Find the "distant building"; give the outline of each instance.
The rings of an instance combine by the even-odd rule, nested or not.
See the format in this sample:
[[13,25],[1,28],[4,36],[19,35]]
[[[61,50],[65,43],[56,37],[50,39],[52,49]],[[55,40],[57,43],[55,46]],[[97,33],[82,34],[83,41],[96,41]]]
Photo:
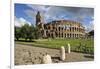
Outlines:
[[86,36],[85,35],[85,27],[83,27],[81,23],[73,21],[67,20],[56,20],[45,24],[41,22],[41,16],[39,11],[36,16],[36,26],[38,27],[38,31],[41,36],[41,37],[48,38],[78,38]]
[[89,31],[89,32],[85,34],[85,38],[94,38],[94,30],[93,30]]

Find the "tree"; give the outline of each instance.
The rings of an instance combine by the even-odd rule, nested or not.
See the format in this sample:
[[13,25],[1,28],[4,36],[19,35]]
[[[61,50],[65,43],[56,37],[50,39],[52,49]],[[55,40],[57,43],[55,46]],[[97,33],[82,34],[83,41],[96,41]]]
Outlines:
[[37,39],[39,38],[39,32],[37,27],[34,27],[34,38]]
[[18,41],[21,36],[20,28],[19,27],[15,27],[15,37]]
[[21,30],[21,37],[24,38],[25,38],[26,42],[28,38],[31,42],[32,40],[33,39],[38,39],[39,35],[38,37],[39,33],[38,35],[38,28],[33,26],[34,25],[29,26],[28,24],[24,24],[26,25],[22,26],[20,32]]
[[30,31],[29,30],[29,26],[30,25],[26,24],[25,25],[21,27],[21,35],[23,39],[24,37],[26,41],[27,40],[29,35],[30,35],[29,33]]
[[90,31],[89,34],[88,32],[89,36],[94,36],[94,30]]
[[[29,26],[29,24],[26,24],[21,27],[15,27],[15,37],[18,41],[20,37],[21,38],[23,38],[27,41],[28,38],[31,42],[33,38],[34,39],[38,39],[39,37],[39,32],[37,27],[34,27],[34,25]],[[40,33],[40,35],[41,35],[41,34]]]
[[38,28],[33,26],[32,24],[29,28],[29,33],[28,37],[30,40],[31,41],[33,39],[38,39],[39,37]]
[[29,27],[29,35],[27,35],[30,40],[31,42],[33,38],[34,39],[35,38],[34,33],[35,35],[34,30],[34,26],[33,25]]

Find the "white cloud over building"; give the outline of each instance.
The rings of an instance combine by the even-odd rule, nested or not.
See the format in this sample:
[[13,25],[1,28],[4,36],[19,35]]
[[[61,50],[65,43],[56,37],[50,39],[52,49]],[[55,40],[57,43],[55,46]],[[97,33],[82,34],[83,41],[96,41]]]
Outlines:
[[18,27],[22,27],[23,25],[27,24],[31,25],[31,23],[23,18],[21,17],[19,18],[15,17],[14,20],[15,18],[14,22],[15,21],[14,25]]

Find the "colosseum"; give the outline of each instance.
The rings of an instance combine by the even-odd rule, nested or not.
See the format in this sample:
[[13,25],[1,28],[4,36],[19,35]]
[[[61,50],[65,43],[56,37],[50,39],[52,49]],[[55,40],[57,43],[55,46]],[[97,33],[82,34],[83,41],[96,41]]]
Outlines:
[[36,16],[36,25],[38,28],[39,34],[41,34],[41,38],[42,37],[46,38],[44,37],[49,38],[80,38],[85,36],[85,28],[81,23],[69,20],[58,20],[52,21],[48,23],[42,23],[41,20],[42,22],[40,12],[38,12]]

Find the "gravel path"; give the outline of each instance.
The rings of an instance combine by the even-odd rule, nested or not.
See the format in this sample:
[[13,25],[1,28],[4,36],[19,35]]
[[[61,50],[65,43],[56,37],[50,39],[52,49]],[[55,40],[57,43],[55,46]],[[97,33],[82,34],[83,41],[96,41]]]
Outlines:
[[59,57],[60,55],[60,51],[55,49],[43,48],[31,46],[18,44],[15,44],[15,65],[22,65],[37,64],[42,64],[42,60],[43,54],[44,56],[47,52],[50,56],[51,55],[53,63],[57,63],[68,62],[72,62],[87,61],[93,61],[94,59],[92,58],[94,57],[89,54],[85,54],[81,53],[71,52],[70,54],[66,53],[66,57],[65,61],[61,61]]

